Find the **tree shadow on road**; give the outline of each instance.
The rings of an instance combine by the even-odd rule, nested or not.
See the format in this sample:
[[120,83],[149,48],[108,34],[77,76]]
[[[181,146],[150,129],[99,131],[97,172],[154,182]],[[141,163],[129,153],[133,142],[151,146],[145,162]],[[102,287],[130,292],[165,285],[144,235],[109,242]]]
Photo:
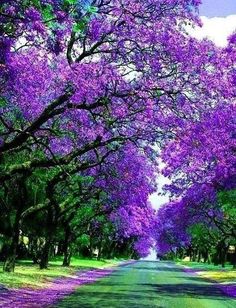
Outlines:
[[[134,270],[173,272],[174,283],[143,283],[131,281],[130,282],[122,278],[116,280],[116,276],[123,276],[126,274],[121,271],[112,273],[106,278],[102,279],[96,283],[79,289],[73,294],[62,301],[53,308],[96,308],[166,308],[169,301],[172,302],[172,298],[184,299],[189,298],[212,300],[223,302],[228,299],[221,289],[215,284],[206,279],[185,274],[182,268],[172,266],[170,267],[158,263],[146,264],[137,264],[134,266],[130,266],[130,270]],[[125,268],[129,270],[129,265]],[[167,303],[163,306],[162,306],[163,302]],[[141,274],[143,278],[146,275]],[[171,274],[167,276],[170,278]],[[184,273],[182,275],[178,273]]]
[[140,267],[135,267],[135,269],[140,270],[151,271],[155,271],[160,272],[158,271],[169,272],[183,272],[183,269],[176,267],[169,267],[171,268],[165,267],[150,267],[138,266]]
[[184,298],[207,299],[223,301],[229,298],[218,288],[213,284],[187,283],[165,284],[145,283],[137,284],[133,284],[130,289],[131,284],[125,283],[114,283],[107,281],[101,281],[97,284],[106,290],[107,287],[115,287],[114,291],[110,291],[106,292],[101,289],[97,289],[92,285],[86,286],[86,289],[80,289],[76,292],[62,301],[58,305],[52,307],[68,308],[92,308],[94,307],[115,308],[165,308],[159,304],[165,298],[168,302],[168,298]]
[[149,295],[145,293],[141,294],[131,293],[126,294],[125,292],[92,292],[92,289],[91,292],[82,293],[78,292],[66,298],[57,305],[50,307],[57,308],[96,308],[140,308],[163,308],[165,307],[157,304],[157,298],[148,296]]
[[[192,297],[200,299],[211,299],[224,300],[228,298],[229,297],[213,283],[204,284],[196,283],[198,284],[190,283],[179,283],[177,284],[140,284],[140,286],[147,287],[149,287],[150,291],[155,290],[158,295],[166,296],[171,297]],[[191,278],[192,281],[195,278]]]

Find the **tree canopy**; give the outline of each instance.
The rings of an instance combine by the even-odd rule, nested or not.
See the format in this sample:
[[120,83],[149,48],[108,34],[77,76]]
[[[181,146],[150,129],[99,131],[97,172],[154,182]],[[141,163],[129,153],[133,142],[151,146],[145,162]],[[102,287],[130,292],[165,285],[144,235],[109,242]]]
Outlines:
[[[235,35],[230,36],[227,49],[218,48],[209,40],[199,41],[189,36],[185,26],[201,25],[197,10],[200,0],[49,0],[6,1],[0,2],[0,79],[0,203],[2,215],[1,232],[6,246],[4,258],[6,271],[13,271],[20,235],[30,237],[31,257],[41,253],[35,260],[39,259],[41,268],[47,267],[49,255],[55,245],[65,253],[65,265],[69,263],[69,255],[79,247],[82,252],[92,254],[97,247],[101,256],[123,254],[129,256],[143,256],[147,254],[156,228],[161,230],[148,200],[149,195],[154,191],[160,157],[166,163],[165,174],[173,178],[172,193],[178,195],[197,190],[203,191],[206,187],[218,192],[222,187],[233,188],[235,172],[234,102],[236,77],[235,68]],[[160,151],[154,150],[157,145]]]

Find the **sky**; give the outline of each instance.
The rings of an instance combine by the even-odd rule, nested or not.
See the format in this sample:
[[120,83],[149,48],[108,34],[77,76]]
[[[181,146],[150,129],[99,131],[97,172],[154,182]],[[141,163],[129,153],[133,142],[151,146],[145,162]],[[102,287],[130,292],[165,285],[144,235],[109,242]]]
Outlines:
[[214,41],[217,45],[223,47],[227,45],[227,38],[232,32],[236,30],[236,0],[202,0],[202,4],[200,7],[200,15],[203,22],[203,27],[195,29],[194,31],[190,31],[195,37],[201,39],[207,37]]
[[202,4],[200,7],[200,14],[201,16],[214,17],[225,17],[234,14],[236,14],[236,0],[202,0]]
[[[189,30],[190,34],[199,39],[206,37],[214,41],[217,46],[223,47],[227,45],[227,38],[232,32],[236,30],[236,0],[202,0],[202,4],[200,7],[200,15],[203,23],[203,27],[197,27],[194,29]],[[158,209],[162,205],[168,202],[169,200],[168,196],[161,196],[158,194],[162,192],[162,186],[169,183],[168,179],[164,178],[163,176],[159,176],[157,179],[158,186],[159,188],[158,192],[150,196],[150,201],[154,209]]]

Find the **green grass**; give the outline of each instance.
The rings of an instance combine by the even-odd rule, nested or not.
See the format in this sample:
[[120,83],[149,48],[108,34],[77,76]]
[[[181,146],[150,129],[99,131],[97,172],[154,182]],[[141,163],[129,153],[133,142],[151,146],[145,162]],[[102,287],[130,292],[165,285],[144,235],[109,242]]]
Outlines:
[[[70,267],[62,267],[62,257],[58,257],[49,262],[49,268],[44,270],[40,270],[38,265],[32,264],[32,261],[28,260],[19,261],[16,263],[15,272],[13,273],[5,273],[0,269],[0,284],[8,288],[25,288],[23,287],[32,288],[41,288],[46,286],[52,280],[59,277],[69,277],[79,270],[85,270],[94,268],[98,268],[107,267],[118,264],[118,260],[103,260],[99,261],[94,259],[81,259],[76,257],[72,258]],[[2,267],[3,263],[0,263],[1,268]]]
[[212,265],[214,264],[209,264],[193,262],[183,261],[177,262],[177,264],[178,264],[190,267],[196,270],[201,277],[213,280],[219,282],[236,282],[236,270],[232,269],[232,265],[228,264],[227,263],[224,269],[220,265],[216,266]]
[[[84,268],[99,268],[114,265],[118,263],[120,261],[115,259],[113,260],[105,260],[87,259],[83,259],[76,257],[72,257],[71,262],[71,266],[69,267]],[[61,266],[63,259],[62,257],[55,257],[50,263],[51,266]]]
[[201,263],[196,262],[184,261],[180,261],[176,263],[179,264],[183,265],[199,270],[212,271],[219,270],[223,271],[228,270],[232,270],[232,265],[228,264],[226,264],[225,268],[221,268],[223,267],[220,265],[215,266],[214,264],[210,264],[201,262]]

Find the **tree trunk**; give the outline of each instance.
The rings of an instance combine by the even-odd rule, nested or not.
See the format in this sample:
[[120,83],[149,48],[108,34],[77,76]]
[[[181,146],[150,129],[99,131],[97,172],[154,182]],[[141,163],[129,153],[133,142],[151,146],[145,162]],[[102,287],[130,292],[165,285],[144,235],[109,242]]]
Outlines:
[[197,262],[200,263],[201,261],[201,253],[199,249],[198,251],[198,255]]
[[235,245],[235,250],[232,257],[232,261],[233,269],[236,269],[236,247]]
[[93,256],[93,245],[92,240],[92,236],[90,233],[89,240],[89,252],[91,259]]
[[65,236],[63,248],[64,252],[63,266],[70,266],[70,262],[72,254],[70,247],[71,238],[72,236],[71,231],[69,226],[67,226],[65,230]]
[[209,255],[209,250],[207,247],[204,254],[204,263],[206,263],[210,264],[211,262],[210,253]]
[[183,260],[184,258],[184,251],[185,253],[184,249],[181,248],[180,255],[180,259]]
[[102,243],[103,237],[101,236],[99,240],[98,249],[97,261],[98,260],[100,260],[102,256]]
[[108,259],[113,259],[113,257],[114,257],[117,245],[117,242],[115,241],[113,241],[111,245],[109,250],[108,251],[108,256],[107,254]]
[[32,258],[33,264],[37,264],[39,263],[38,248],[38,238],[32,235],[32,236],[29,237],[29,249],[28,247],[30,257]]
[[51,246],[51,238],[49,238],[51,237],[47,238],[44,246],[42,250],[42,252],[39,265],[40,265],[40,269],[47,269],[48,267],[49,257]]
[[57,256],[61,256],[64,255],[64,241],[62,240],[60,241],[59,241],[58,245]]
[[211,264],[212,260],[211,262],[211,256],[209,252],[208,251],[207,263],[210,264]]
[[226,242],[221,242],[220,249],[220,262],[222,267],[223,267],[224,269],[226,260],[226,256],[228,249],[228,248],[225,243]]
[[6,272],[14,272],[15,266],[16,255],[19,238],[19,230],[15,230],[15,234],[13,236],[7,253],[7,257],[4,263],[3,267],[3,271]]
[[53,215],[53,211],[51,208],[48,210],[47,221],[47,233],[44,246],[42,250],[40,261],[39,266],[40,264],[40,269],[44,269],[48,268],[49,257],[52,245],[54,232],[55,228],[55,223]]
[[20,204],[17,210],[13,227],[11,241],[10,239],[10,244],[7,250],[7,256],[3,266],[3,271],[6,272],[14,272],[15,266],[16,255],[17,251],[17,247],[19,242],[20,230],[20,219],[22,211],[21,205]]
[[220,264],[221,260],[221,243],[218,243],[216,247],[216,251],[214,255],[214,265],[216,266]]
[[221,255],[221,265],[223,269],[225,266],[225,262],[226,256],[224,252],[224,250],[222,250]]
[[20,234],[21,220],[21,215],[23,211],[25,200],[27,196],[26,192],[25,179],[23,176],[18,183],[17,181],[18,188],[17,186],[17,200],[13,201],[16,208],[15,216],[14,221],[12,228],[12,233],[10,241],[10,244],[7,250],[7,254],[6,259],[3,266],[3,271],[6,272],[14,272],[15,267],[15,263]]
[[195,262],[196,262],[196,249],[193,249],[192,261]]
[[67,267],[70,266],[70,262],[71,260],[72,254],[70,249],[69,249],[64,253],[63,266]]
[[189,247],[189,259],[191,263],[192,261],[192,257],[193,259],[192,252],[192,247]]

